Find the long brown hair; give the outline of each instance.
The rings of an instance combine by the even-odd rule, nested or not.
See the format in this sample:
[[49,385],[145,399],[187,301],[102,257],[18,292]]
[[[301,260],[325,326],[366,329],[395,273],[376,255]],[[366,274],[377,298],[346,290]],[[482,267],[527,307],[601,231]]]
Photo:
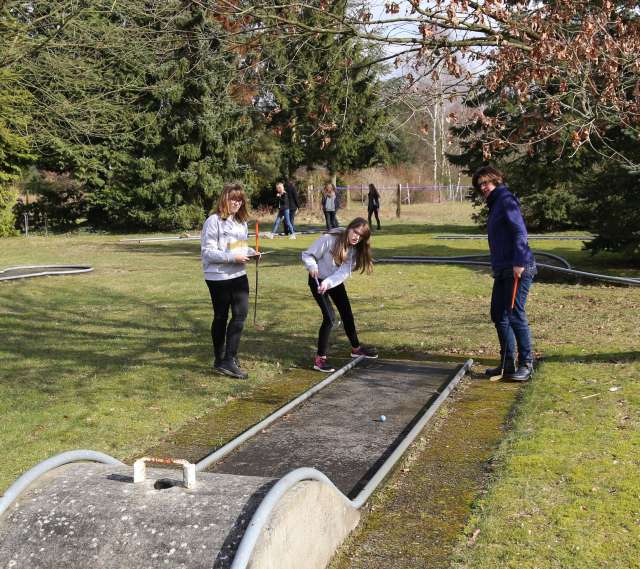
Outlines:
[[249,217],[249,213],[247,209],[246,198],[242,185],[238,183],[234,183],[225,185],[219,199],[216,212],[222,219],[226,219],[232,215],[229,202],[233,199],[242,199],[242,204],[239,210],[234,215],[234,217],[238,222],[243,223],[247,221]]
[[373,265],[369,240],[371,235],[370,228],[367,222],[364,218],[358,217],[350,222],[346,229],[335,235],[335,241],[331,251],[334,261],[338,266],[342,265],[347,257],[350,245],[348,239],[348,234],[351,229],[358,230],[361,236],[359,242],[354,246],[355,252],[355,271],[359,270],[363,273],[370,274],[373,269]]

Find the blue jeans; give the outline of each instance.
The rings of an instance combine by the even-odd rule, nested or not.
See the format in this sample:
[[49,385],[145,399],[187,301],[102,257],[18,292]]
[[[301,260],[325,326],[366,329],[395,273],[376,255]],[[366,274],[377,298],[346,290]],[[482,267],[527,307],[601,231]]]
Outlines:
[[[289,209],[289,217],[291,229],[292,229],[295,234],[296,229],[295,228],[295,217],[297,210],[298,209]],[[291,234],[291,232],[287,226],[285,224],[285,234]]]
[[531,334],[525,308],[527,297],[537,270],[535,265],[526,267],[519,281],[513,311],[511,307],[514,283],[513,268],[505,269],[495,274],[491,300],[491,319],[495,326],[500,344],[501,354],[505,361],[514,360],[517,346],[518,360],[518,365],[525,365],[533,362]]
[[288,208],[284,210],[280,210],[277,215],[274,224],[273,228],[272,233],[276,234],[283,218],[285,220],[285,224],[290,233],[293,234],[294,232],[293,226],[290,219],[290,213]]

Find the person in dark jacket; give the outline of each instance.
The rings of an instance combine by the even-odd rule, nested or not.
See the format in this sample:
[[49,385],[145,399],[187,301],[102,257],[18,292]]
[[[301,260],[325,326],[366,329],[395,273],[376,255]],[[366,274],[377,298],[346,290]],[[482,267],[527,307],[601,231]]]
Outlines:
[[[289,200],[289,216],[291,227],[295,233],[295,216],[297,211],[300,207],[299,199],[295,185],[292,180],[288,180],[285,185],[285,190],[288,196]],[[289,227],[285,225],[285,234],[287,235],[291,234]]]
[[374,215],[377,223],[377,229],[380,230],[381,228],[379,216],[380,200],[380,195],[377,189],[373,183],[369,183],[368,202],[368,221],[370,228],[372,224],[372,215]]
[[[491,301],[491,318],[496,328],[501,350],[501,365],[497,368],[486,370],[488,375],[502,375],[506,380],[527,381],[533,373],[533,358],[531,334],[525,308],[526,301],[534,277],[537,271],[534,256],[528,245],[528,236],[518,199],[509,190],[500,171],[490,165],[478,169],[474,174],[472,180],[473,186],[482,193],[488,205],[489,213],[487,225],[491,264],[494,280]],[[517,287],[514,306],[511,310],[514,283]],[[517,365],[515,360],[516,346],[518,358]]]
[[284,218],[285,225],[289,230],[289,239],[296,239],[296,235],[290,220],[290,208],[289,197],[284,188],[283,183],[276,183],[276,197],[275,204],[277,211],[276,217],[272,231],[267,235],[271,240],[277,233],[281,222]]
[[338,223],[336,214],[340,206],[338,195],[336,189],[332,183],[326,183],[323,190],[323,194],[321,202],[326,224],[327,231],[338,227]]

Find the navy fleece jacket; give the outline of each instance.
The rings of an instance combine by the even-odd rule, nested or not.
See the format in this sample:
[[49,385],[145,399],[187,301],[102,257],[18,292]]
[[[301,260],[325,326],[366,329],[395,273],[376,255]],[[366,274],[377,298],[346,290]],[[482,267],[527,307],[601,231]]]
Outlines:
[[488,225],[488,236],[492,269],[494,273],[516,266],[524,267],[534,265],[534,257],[528,245],[528,235],[520,208],[519,200],[509,190],[505,184],[500,184],[487,196],[487,203],[489,208]]

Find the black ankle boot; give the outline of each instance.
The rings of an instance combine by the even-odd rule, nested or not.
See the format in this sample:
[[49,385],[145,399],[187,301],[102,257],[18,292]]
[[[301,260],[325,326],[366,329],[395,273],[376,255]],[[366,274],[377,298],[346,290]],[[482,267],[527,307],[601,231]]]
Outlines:
[[[485,370],[485,375],[492,377],[503,375],[503,369],[501,365],[493,368],[489,368]],[[513,374],[516,370],[515,366],[515,362],[513,359],[507,358],[505,365],[504,374]]]
[[248,379],[248,374],[241,369],[234,358],[226,358],[216,366],[215,365],[215,370],[225,375],[241,379]]
[[527,381],[532,377],[533,373],[533,364],[528,362],[519,366],[515,372],[509,374],[505,373],[504,378],[513,381]]

